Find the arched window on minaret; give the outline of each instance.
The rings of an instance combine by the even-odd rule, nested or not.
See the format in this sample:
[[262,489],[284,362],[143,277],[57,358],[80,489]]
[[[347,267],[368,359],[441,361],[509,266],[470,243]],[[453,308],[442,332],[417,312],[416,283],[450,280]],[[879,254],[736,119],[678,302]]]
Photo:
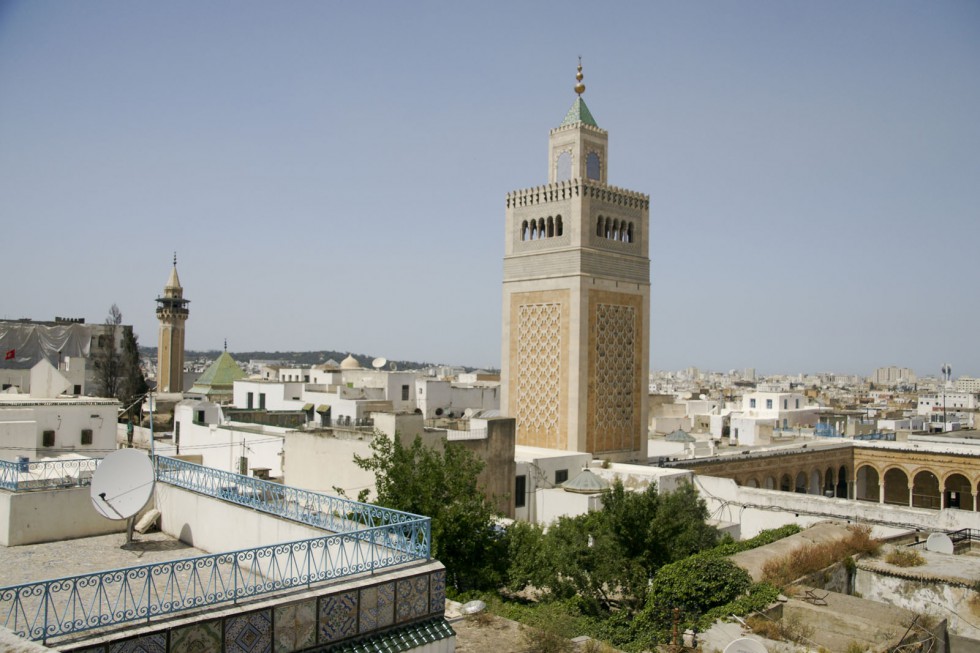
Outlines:
[[599,155],[595,152],[589,152],[586,158],[586,175],[588,179],[599,181],[601,180],[601,169]]
[[605,219],[604,230],[604,234],[607,239],[611,238],[611,223],[608,217]]
[[555,234],[554,229],[554,221],[552,216],[547,217],[547,237],[550,238],[554,237]]
[[562,218],[559,213],[555,219],[555,234],[559,237],[563,235],[563,229]]
[[630,222],[627,229],[626,236],[626,242],[630,243],[634,242],[633,237],[634,239],[633,232],[633,222]]
[[620,224],[618,219],[613,220],[612,233],[612,239],[618,241],[620,238]]
[[521,233],[521,240],[526,241],[530,237],[530,233],[527,219],[522,222]]
[[538,238],[546,238],[546,225],[544,217],[539,218],[538,225]]
[[596,235],[599,237],[603,237],[604,233],[604,218],[599,214],[597,221],[597,226]]

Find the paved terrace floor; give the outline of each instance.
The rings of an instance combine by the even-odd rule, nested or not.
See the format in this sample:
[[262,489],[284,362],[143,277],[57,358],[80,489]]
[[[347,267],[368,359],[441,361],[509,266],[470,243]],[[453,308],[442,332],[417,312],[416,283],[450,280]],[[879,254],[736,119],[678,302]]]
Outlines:
[[147,564],[163,562],[207,554],[207,552],[187,545],[161,532],[154,532],[143,535],[135,534],[132,544],[125,545],[126,537],[123,533],[39,544],[11,547],[0,547],[0,587]]

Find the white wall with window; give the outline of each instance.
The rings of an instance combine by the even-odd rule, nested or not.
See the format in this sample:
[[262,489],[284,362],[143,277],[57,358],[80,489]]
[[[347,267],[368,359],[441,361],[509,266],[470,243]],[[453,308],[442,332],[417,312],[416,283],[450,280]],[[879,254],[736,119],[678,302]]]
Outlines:
[[0,438],[5,444],[0,450],[0,459],[15,461],[20,457],[35,459],[54,457],[72,453],[88,457],[99,458],[116,449],[116,427],[119,402],[113,399],[89,398],[35,398],[25,395],[0,395]]
[[178,454],[184,456],[200,456],[201,464],[228,472],[252,475],[255,469],[267,470],[271,477],[282,477],[282,456],[285,435],[290,429],[249,424],[233,424],[225,421],[222,408],[217,404],[194,400],[184,400],[176,406],[174,416],[174,445]]

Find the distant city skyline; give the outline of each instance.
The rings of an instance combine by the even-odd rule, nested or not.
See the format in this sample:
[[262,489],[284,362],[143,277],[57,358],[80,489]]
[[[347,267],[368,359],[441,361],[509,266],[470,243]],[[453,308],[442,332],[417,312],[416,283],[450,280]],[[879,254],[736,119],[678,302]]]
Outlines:
[[833,373],[866,375],[891,364],[933,377],[949,362],[955,376],[979,376],[980,270],[971,254],[980,234],[980,6],[967,0],[932,3],[648,3],[602,7],[582,2],[488,4],[291,2],[55,2],[0,2],[0,210],[6,276],[0,318],[49,320],[60,314],[100,323],[114,302],[146,346],[157,343],[156,299],[168,278],[174,249],[189,308],[186,348],[232,351],[349,349],[399,359],[499,368],[505,193],[547,182],[547,137],[572,103],[576,58],[582,55],[588,106],[610,137],[609,182],[651,195],[651,369],[757,370],[759,374]]

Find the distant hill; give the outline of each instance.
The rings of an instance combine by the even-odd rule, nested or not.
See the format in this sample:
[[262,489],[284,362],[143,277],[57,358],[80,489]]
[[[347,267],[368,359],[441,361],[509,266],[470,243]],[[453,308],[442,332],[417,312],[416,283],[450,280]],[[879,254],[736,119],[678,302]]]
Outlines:
[[[372,362],[376,357],[371,355],[359,353],[328,350],[318,351],[290,351],[284,352],[256,351],[228,352],[238,361],[245,362],[252,360],[279,360],[288,365],[303,366],[309,366],[324,363],[331,359],[340,364],[350,353],[360,361],[363,366],[370,367]],[[395,364],[399,370],[414,370],[446,365],[442,363],[423,362],[399,360],[388,360]],[[185,350],[185,360],[192,360],[198,358],[215,358],[222,352],[219,350]],[[157,347],[146,347],[140,346],[141,356],[156,357]],[[452,366],[462,368],[467,371],[472,371],[480,368],[465,366]]]

